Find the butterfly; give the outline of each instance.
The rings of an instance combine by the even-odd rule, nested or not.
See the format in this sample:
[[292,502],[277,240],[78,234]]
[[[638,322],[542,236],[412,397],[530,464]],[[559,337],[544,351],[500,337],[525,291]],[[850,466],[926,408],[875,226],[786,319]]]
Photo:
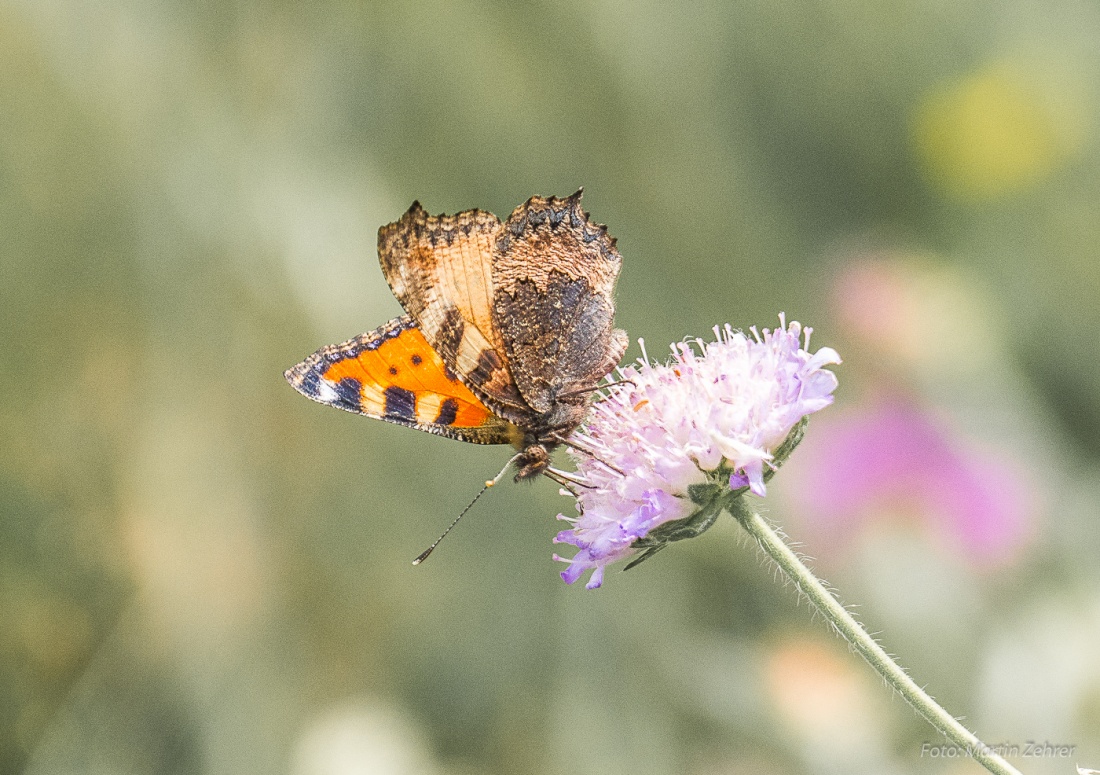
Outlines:
[[416,201],[399,220],[378,230],[378,252],[384,277],[407,314],[341,344],[325,346],[284,373],[289,383],[307,398],[337,408],[462,441],[514,446],[517,482],[550,473],[550,454],[583,421],[595,390],[623,357],[628,341],[626,332],[613,327],[614,305],[612,294],[623,261],[605,226],[592,223],[581,207],[581,189],[567,198],[533,197],[516,208],[504,223],[488,211],[470,210],[453,215],[429,216]]

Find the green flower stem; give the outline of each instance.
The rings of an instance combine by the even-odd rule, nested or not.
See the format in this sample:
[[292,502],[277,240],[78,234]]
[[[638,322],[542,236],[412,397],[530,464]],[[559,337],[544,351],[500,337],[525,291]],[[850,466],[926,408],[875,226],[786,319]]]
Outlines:
[[726,507],[783,571],[811,601],[828,621],[913,708],[949,740],[966,751],[990,772],[999,775],[1021,775],[1018,771],[983,743],[930,697],[902,670],[843,606],[835,598],[789,547],[774,529],[738,495],[727,500]]

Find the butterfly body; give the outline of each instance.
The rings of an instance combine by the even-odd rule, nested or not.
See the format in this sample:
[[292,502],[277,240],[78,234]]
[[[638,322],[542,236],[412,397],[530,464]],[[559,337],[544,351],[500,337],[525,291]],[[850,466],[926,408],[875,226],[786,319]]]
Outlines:
[[622,260],[604,226],[593,225],[580,207],[581,191],[565,199],[534,197],[515,209],[505,223],[485,211],[471,210],[451,216],[430,216],[415,202],[401,219],[380,229],[378,244],[383,273],[407,314],[345,343],[323,347],[284,374],[298,391],[318,402],[436,434],[480,444],[509,444],[516,448],[517,480],[534,478],[548,469],[551,451],[583,421],[596,386],[618,364],[627,346],[626,333],[613,327],[613,290]]

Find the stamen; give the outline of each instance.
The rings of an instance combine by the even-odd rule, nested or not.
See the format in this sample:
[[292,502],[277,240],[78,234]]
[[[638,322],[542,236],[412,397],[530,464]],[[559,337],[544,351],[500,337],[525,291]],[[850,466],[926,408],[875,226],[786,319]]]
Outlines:
[[[625,472],[613,465],[600,458],[598,452],[592,448],[587,447],[561,436],[555,432],[550,435],[560,443],[587,455],[595,461],[603,465],[610,470],[622,476],[626,476]],[[576,438],[584,438],[580,436]]]

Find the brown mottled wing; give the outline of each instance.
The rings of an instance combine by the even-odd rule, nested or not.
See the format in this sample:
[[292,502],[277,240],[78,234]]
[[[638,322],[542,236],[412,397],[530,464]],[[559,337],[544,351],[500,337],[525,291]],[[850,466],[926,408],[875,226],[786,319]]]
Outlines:
[[379,229],[378,248],[382,270],[393,292],[447,366],[492,409],[506,419],[521,422],[531,416],[531,410],[518,391],[504,356],[503,341],[491,318],[494,292],[493,257],[503,226],[495,215],[474,209],[451,216],[429,216],[416,201],[400,220]]
[[492,322],[503,338],[503,348],[516,385],[526,402],[539,413],[551,412],[562,395],[593,387],[617,365],[628,345],[625,332],[613,328],[613,291],[622,260],[604,226],[591,223],[581,208],[581,190],[566,199],[534,197],[511,213],[497,242],[492,270],[495,287]]

